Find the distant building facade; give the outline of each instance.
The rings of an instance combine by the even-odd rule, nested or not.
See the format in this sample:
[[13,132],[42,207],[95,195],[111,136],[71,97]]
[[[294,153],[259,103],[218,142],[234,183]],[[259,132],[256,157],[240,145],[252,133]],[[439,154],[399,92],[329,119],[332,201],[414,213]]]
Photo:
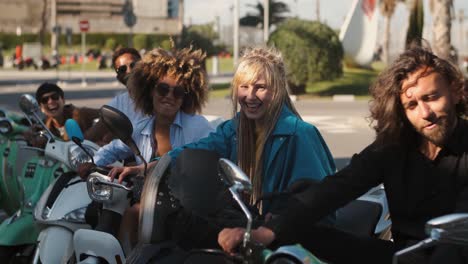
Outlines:
[[7,33],[15,33],[19,34],[26,33],[38,33],[42,26],[42,20],[44,8],[44,2],[48,2],[41,0],[0,0],[0,32]]
[[162,34],[179,35],[182,29],[183,13],[183,0],[0,0],[0,32],[16,33],[19,27],[22,33],[38,33],[43,27],[47,32],[51,32],[53,26],[56,25],[62,29],[62,34],[65,28],[71,28],[73,33],[79,33],[79,20],[88,20],[90,25],[89,33],[127,33],[131,31],[124,21],[124,7],[130,2],[136,19],[134,26],[130,29],[133,33]]

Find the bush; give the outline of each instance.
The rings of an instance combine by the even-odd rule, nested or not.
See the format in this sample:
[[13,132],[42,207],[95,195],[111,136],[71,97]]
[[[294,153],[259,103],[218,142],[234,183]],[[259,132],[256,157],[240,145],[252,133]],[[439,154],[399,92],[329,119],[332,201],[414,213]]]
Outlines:
[[148,39],[147,35],[143,34],[137,34],[133,36],[133,44],[134,48],[138,50],[147,49],[148,45]]
[[307,21],[296,19],[290,19],[279,26],[271,35],[268,43],[277,47],[283,54],[288,71],[288,77],[291,87],[292,94],[304,93],[306,84],[310,82],[326,80],[332,80],[342,76],[343,72],[342,66],[342,62],[344,54],[342,46],[336,33],[328,26],[315,21]]
[[172,45],[170,40],[168,39],[166,39],[164,40],[157,46],[163,49],[168,50],[172,49]]
[[111,50],[115,50],[115,49],[117,46],[117,42],[115,38],[108,38],[105,42],[105,46],[104,44],[105,49]]
[[[86,33],[86,46],[94,46],[99,48],[106,47],[106,44],[109,39],[114,39],[115,43],[115,47],[120,46],[128,46],[128,34],[100,33]],[[39,34],[24,34],[20,37],[16,36],[16,34],[0,33],[0,40],[4,45],[5,49],[13,48],[17,45],[21,43],[28,42],[39,42]],[[156,47],[164,40],[169,39],[169,35],[145,35],[147,39],[147,45],[151,46]],[[77,46],[81,45],[81,33],[73,33],[72,36],[72,46]],[[66,38],[65,34],[61,34],[59,38],[59,46],[66,46]],[[51,37],[49,33],[46,33],[44,39],[44,45],[49,46]]]

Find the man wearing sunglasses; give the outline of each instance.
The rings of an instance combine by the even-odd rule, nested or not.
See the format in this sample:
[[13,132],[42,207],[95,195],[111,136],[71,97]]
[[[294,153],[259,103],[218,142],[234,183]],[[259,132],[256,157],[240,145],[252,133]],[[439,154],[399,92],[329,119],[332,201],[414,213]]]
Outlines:
[[97,135],[92,135],[91,131],[87,131],[93,126],[95,119],[99,117],[99,113],[97,109],[82,107],[77,107],[71,104],[65,104],[64,92],[57,84],[47,83],[47,82],[40,85],[36,92],[36,99],[40,105],[41,111],[45,114],[46,118],[45,123],[49,130],[56,136],[65,140],[69,140],[68,136],[65,131],[64,125],[66,120],[71,118],[77,121],[86,138],[95,137],[100,137]]
[[[133,68],[141,58],[139,52],[133,48],[120,48],[114,52],[112,59],[112,64],[116,73],[116,79],[127,88],[126,83]],[[126,115],[135,127],[136,122],[144,116],[139,112],[135,111],[135,107],[133,101],[130,97],[127,89],[126,91],[119,94],[106,104],[119,110]],[[93,135],[99,135],[106,134],[104,136],[89,139],[100,145],[103,145],[110,142],[114,138],[112,134],[102,122],[98,122],[91,130]],[[85,165],[82,170],[87,171],[87,166],[91,165]]]
[[[115,70],[117,80],[121,83],[127,88],[127,81],[129,77],[131,72],[138,61],[141,60],[141,56],[137,50],[133,48],[120,48],[114,52],[112,59],[113,66]],[[136,121],[140,120],[143,116],[142,114],[134,110],[135,108],[133,103],[127,90],[113,98],[107,105],[111,106],[119,110],[125,114],[131,121],[134,126]]]

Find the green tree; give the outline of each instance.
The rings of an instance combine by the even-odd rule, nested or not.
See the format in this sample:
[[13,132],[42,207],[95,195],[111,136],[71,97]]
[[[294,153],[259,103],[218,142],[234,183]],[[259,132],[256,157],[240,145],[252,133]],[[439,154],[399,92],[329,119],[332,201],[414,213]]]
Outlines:
[[112,38],[107,38],[104,45],[105,48],[112,51],[117,47],[117,43],[116,39],[111,37]]
[[[282,22],[288,17],[284,14],[288,14],[290,11],[288,5],[281,1],[269,0],[269,26],[273,25],[277,25]],[[263,26],[264,18],[264,7],[262,3],[258,2],[255,4],[246,4],[250,7],[255,9],[255,13],[249,13],[245,16],[240,19],[240,25],[245,26],[253,26],[251,27]]]
[[296,19],[290,19],[280,25],[271,35],[268,43],[277,47],[283,54],[287,69],[287,73],[292,93],[297,94],[304,93],[306,84],[311,82],[325,80],[332,80],[342,76],[343,72],[342,67],[342,63],[344,54],[342,45],[337,34],[328,26],[317,21],[308,21]]
[[133,47],[138,50],[145,49],[148,47],[148,36],[145,34],[137,34],[133,36]]
[[215,40],[218,38],[218,34],[213,30],[213,24],[206,24],[204,25],[196,25],[188,27],[184,27],[182,32],[180,41],[178,44],[179,48],[189,47],[191,44],[195,48],[199,48],[206,52],[208,56],[212,56],[218,52],[218,48],[214,44]]

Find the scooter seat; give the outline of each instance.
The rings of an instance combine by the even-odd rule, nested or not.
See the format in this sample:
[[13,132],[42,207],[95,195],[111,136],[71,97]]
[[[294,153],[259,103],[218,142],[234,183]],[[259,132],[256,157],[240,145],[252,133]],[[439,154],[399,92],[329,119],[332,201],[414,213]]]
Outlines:
[[336,225],[337,229],[356,235],[361,236],[373,236],[377,224],[380,218],[382,211],[382,206],[378,203],[369,201],[361,200],[353,200],[345,206],[341,208],[337,211]]

